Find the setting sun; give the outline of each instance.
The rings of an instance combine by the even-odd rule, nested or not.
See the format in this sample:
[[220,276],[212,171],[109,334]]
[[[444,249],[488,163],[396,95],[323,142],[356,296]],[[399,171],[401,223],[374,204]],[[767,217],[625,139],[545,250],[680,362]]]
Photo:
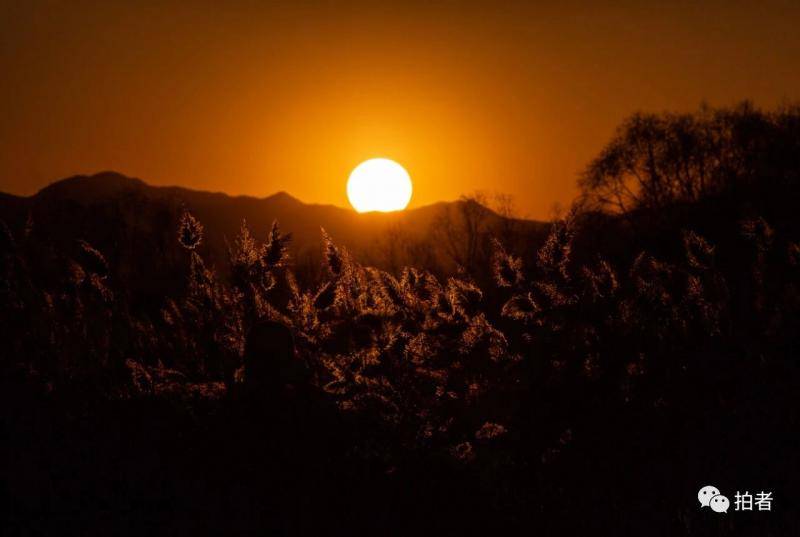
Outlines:
[[409,175],[403,167],[390,159],[380,158],[374,158],[366,161],[357,166],[350,174],[347,185],[347,193],[349,201],[357,212],[367,212],[371,211],[388,212],[402,210],[408,205],[412,194],[412,183]]

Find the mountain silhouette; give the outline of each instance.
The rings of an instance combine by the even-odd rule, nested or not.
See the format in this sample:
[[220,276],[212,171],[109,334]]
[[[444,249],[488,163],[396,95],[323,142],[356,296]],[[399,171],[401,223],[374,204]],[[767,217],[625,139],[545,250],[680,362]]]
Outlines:
[[[204,225],[204,239],[199,251],[218,272],[227,273],[228,246],[233,243],[244,220],[255,237],[263,240],[276,219],[283,232],[293,235],[290,250],[296,263],[312,267],[319,264],[321,257],[321,228],[355,255],[366,258],[374,264],[381,265],[381,257],[377,252],[400,234],[408,241],[421,241],[444,215],[458,215],[468,201],[444,202],[395,213],[357,213],[352,210],[330,205],[304,203],[283,191],[264,198],[237,196],[173,187],[152,186],[141,180],[112,172],[104,172],[89,176],[75,176],[55,182],[29,197],[0,194],[0,216],[15,234],[33,233],[41,242],[51,244],[54,251],[68,252],[77,239],[85,240],[105,255],[116,277],[120,278],[133,295],[164,292],[165,288],[174,284],[184,256],[177,242],[177,229],[181,214],[188,210]],[[488,230],[511,221],[526,234],[544,235],[547,224],[528,220],[509,220],[482,206],[477,206]]]

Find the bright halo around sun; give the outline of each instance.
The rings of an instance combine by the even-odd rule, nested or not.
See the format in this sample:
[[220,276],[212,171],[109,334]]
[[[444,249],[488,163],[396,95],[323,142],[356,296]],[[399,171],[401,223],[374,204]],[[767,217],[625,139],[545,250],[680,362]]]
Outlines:
[[387,212],[402,210],[408,205],[412,195],[412,183],[409,175],[403,167],[390,159],[380,158],[374,158],[366,161],[357,166],[350,174],[347,184],[347,194],[350,202],[356,211],[360,213],[372,211]]

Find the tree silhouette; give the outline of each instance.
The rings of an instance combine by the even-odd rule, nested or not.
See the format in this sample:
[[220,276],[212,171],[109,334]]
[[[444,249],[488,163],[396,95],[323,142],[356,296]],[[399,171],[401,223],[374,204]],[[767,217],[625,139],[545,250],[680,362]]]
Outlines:
[[762,112],[747,101],[734,107],[716,109],[704,106],[698,112],[686,114],[636,114],[624,121],[598,157],[591,162],[579,181],[587,208],[618,212],[640,209],[657,209],[675,202],[693,202],[706,197],[727,192],[740,195],[755,183],[769,183],[769,189],[796,188],[800,177],[800,106],[786,107],[774,112]]

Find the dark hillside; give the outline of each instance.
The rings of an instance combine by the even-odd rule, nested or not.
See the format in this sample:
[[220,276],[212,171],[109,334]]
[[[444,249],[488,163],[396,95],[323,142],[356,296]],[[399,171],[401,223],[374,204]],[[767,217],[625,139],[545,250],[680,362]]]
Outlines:
[[[292,236],[290,251],[301,274],[318,274],[321,261],[321,227],[355,254],[382,268],[400,269],[405,264],[434,265],[426,267],[452,273],[456,268],[444,254],[415,260],[414,251],[431,250],[425,246],[436,223],[444,214],[459,219],[459,206],[467,202],[442,203],[394,214],[361,214],[334,206],[306,204],[283,192],[264,198],[257,198],[196,191],[178,187],[153,187],[140,180],[107,171],[93,176],[78,176],[56,182],[27,199],[4,194],[0,200],[0,216],[15,233],[30,232],[60,252],[73,252],[76,239],[86,240],[105,254],[112,271],[132,300],[147,302],[149,298],[162,296],[177,285],[185,267],[176,252],[178,219],[184,210],[190,211],[205,224],[205,237],[200,252],[211,266],[224,275],[229,274],[228,247],[239,233],[243,219],[258,238],[264,238],[275,220]],[[483,231],[487,236],[504,222],[512,222],[520,236],[540,242],[546,232],[546,224],[523,220],[509,220],[481,207]],[[386,258],[388,250],[400,246],[404,248],[391,263]]]

